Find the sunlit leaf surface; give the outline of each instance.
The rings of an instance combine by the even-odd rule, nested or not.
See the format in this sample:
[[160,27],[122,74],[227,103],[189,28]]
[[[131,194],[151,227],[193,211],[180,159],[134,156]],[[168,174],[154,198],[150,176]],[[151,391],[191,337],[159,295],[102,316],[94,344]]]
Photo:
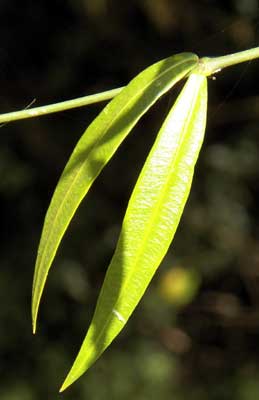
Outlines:
[[32,310],[33,333],[36,329],[36,323],[39,305],[48,272],[60,242],[76,210],[91,186],[95,179],[140,118],[156,100],[197,65],[198,57],[191,53],[183,53],[163,60],[146,69],[130,82],[128,86],[106,106],[85,132],[76,146],[67,164],[58,184],[50,204],[45,220],[36,262],[33,285]]
[[118,243],[106,275],[93,318],[85,339],[73,366],[62,387],[61,391],[71,384],[87,370],[90,366],[102,353],[122,329],[141,298],[156,270],[164,257],[173,238],[189,194],[195,165],[203,141],[206,122],[207,100],[207,82],[205,76],[193,73],[190,77],[162,126],[139,177],[129,202]]

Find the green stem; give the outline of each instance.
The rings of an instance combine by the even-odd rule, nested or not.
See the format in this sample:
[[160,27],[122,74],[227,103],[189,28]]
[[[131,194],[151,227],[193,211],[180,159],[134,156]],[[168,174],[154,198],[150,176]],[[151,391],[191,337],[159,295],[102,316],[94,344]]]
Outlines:
[[196,69],[200,72],[208,76],[216,73],[227,67],[244,62],[250,61],[254,59],[259,58],[259,46],[251,49],[232,54],[224,56],[211,58],[207,57],[201,58],[199,62],[199,67]]
[[70,100],[49,105],[37,107],[29,109],[25,109],[20,111],[12,112],[0,115],[0,123],[6,123],[10,122],[29,118],[42,116],[47,114],[54,113],[66,110],[80,107],[100,102],[108,100],[116,96],[122,89],[122,87],[118,88],[96,94],[86,96],[75,99]]
[[[116,96],[124,87],[120,87],[115,89],[92,95],[90,95],[79,98],[58,103],[19,111],[0,115],[0,124],[23,119],[35,117],[66,110],[84,106],[108,100]],[[199,64],[195,71],[191,71],[191,73],[195,72],[210,76],[220,71],[224,68],[237,64],[259,58],[259,47],[258,47],[228,55],[214,58],[204,57],[199,60]]]

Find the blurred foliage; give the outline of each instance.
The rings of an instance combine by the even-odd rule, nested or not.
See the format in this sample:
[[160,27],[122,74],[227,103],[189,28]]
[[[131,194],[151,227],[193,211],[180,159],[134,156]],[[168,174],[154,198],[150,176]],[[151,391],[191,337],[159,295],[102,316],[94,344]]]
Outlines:
[[192,269],[184,269],[178,266],[174,266],[169,270],[163,273],[160,278],[159,287],[160,296],[166,301],[175,306],[180,307],[185,305],[191,302],[196,294],[199,287],[200,278],[196,270]]
[[[65,399],[128,399],[199,400],[256,399],[259,395],[259,229],[259,198],[258,61],[226,70],[209,83],[209,114],[206,140],[196,172],[192,193],[172,247],[142,301],[119,338],[82,379],[63,395]],[[56,399],[58,387],[67,372],[85,334],[106,269],[114,248],[129,195],[141,166],[159,127],[174,98],[173,93],[162,99],[142,121],[99,178],[89,196],[81,207],[64,240],[49,279],[40,315],[38,335],[32,338],[30,316],[30,294],[35,255],[45,212],[53,190],[69,154],[87,125],[102,107],[95,106],[29,121],[1,126],[0,167],[1,240],[0,296],[0,400]],[[117,0],[41,0],[33,1],[1,0],[0,93],[1,113],[23,108],[35,98],[38,105],[75,97],[123,85],[143,68],[160,59],[181,51],[193,51],[202,56],[220,55],[255,46],[258,41],[258,3],[254,0],[209,1],[167,0],[134,0],[122,3]],[[175,276],[179,266],[185,280],[194,271],[200,282],[193,288],[181,308],[165,300],[160,291],[166,277]]]

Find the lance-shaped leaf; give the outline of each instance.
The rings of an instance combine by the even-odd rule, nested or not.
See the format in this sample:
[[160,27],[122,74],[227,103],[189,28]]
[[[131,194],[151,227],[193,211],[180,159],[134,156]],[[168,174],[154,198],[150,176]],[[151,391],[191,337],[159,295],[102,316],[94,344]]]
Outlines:
[[45,220],[37,256],[33,284],[32,307],[33,332],[35,332],[38,309],[41,297],[49,269],[54,258],[58,247],[63,236],[75,212],[83,198],[98,175],[122,142],[140,118],[157,99],[193,69],[198,64],[198,57],[191,53],[183,53],[163,60],[146,69],[130,82],[128,86],[106,106],[84,133],[75,148],[65,168],[52,198]]
[[195,165],[203,140],[206,121],[207,97],[207,82],[205,76],[193,73],[189,78],[163,125],[141,172],[129,202],[118,243],[106,275],[93,318],[85,339],[77,357],[60,391],[62,391],[86,371],[89,367],[103,352],[121,330],[141,298],[156,270],[164,257],[173,238],[189,194]]

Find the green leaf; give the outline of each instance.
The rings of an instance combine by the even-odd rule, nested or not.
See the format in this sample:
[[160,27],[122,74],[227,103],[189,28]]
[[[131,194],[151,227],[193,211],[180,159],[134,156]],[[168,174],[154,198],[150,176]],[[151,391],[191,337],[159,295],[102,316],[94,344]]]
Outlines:
[[141,172],[129,202],[118,243],[107,272],[92,321],[79,353],[61,389],[61,392],[80,377],[102,353],[122,329],[144,293],[156,270],[164,257],[173,238],[189,194],[195,165],[203,141],[206,122],[207,98],[207,82],[205,76],[193,73],[190,77],[161,128],[156,140]]
[[142,72],[108,104],[87,129],[76,146],[63,172],[53,196],[46,216],[39,246],[34,275],[32,299],[32,311],[33,331],[35,334],[38,309],[48,272],[62,238],[77,208],[96,178],[128,134],[140,118],[160,96],[170,89],[174,84],[188,74],[198,64],[198,57],[191,53],[183,53],[168,58],[153,65]]

